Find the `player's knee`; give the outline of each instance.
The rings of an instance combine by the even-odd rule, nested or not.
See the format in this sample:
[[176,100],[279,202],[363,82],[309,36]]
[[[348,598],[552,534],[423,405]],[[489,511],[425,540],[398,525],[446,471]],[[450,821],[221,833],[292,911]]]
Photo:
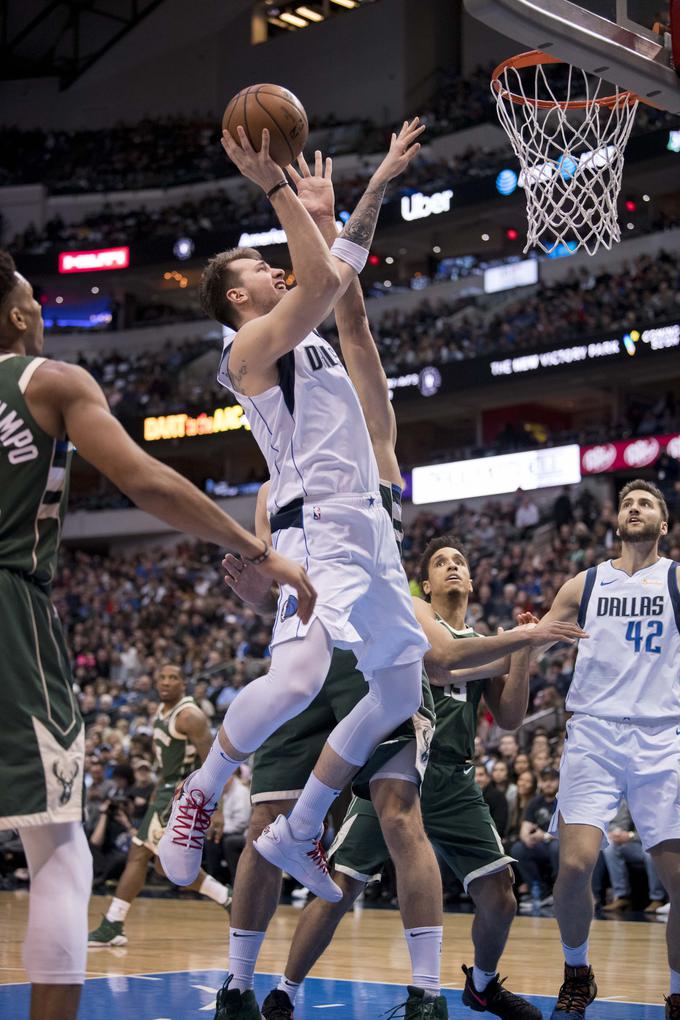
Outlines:
[[282,693],[282,702],[287,705],[287,710],[295,709],[301,711],[309,705],[322,688],[325,676],[317,670],[311,673],[308,664],[305,672],[299,671],[296,676],[287,679],[286,688]]
[[495,923],[509,926],[516,914],[517,904],[512,888],[512,878],[508,868],[503,871],[476,879],[469,884],[468,891],[479,913],[493,918]]
[[589,856],[575,848],[573,848],[563,853],[560,857],[558,875],[561,885],[565,884],[578,886],[587,884],[590,880],[596,862],[591,860]]
[[333,909],[335,913],[341,915],[350,909],[365,887],[365,883],[343,872],[336,869],[333,873],[333,878],[335,882],[341,890],[342,894],[342,899],[337,903],[328,903],[327,906]]
[[385,809],[380,815],[381,826],[385,840],[391,849],[406,847],[413,848],[421,839],[425,841],[425,836],[417,796],[411,801],[399,797],[391,798]]

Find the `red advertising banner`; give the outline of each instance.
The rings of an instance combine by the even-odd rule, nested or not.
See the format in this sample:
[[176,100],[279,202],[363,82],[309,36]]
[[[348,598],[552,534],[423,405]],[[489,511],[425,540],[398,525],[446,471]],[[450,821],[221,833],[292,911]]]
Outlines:
[[611,442],[581,447],[581,470],[583,476],[622,470],[635,470],[652,465],[664,450],[672,457],[680,459],[680,434],[640,437],[626,441]]
[[86,251],[69,251],[59,253],[59,274],[95,271],[114,270],[127,268],[130,263],[130,249],[126,246],[121,247]]

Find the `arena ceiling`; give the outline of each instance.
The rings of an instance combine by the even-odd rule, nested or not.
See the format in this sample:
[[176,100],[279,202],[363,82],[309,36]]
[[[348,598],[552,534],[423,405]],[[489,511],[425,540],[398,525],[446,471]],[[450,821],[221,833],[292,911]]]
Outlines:
[[[57,77],[62,90],[66,89],[156,9],[164,4],[170,5],[174,0],[0,0],[0,81],[46,77]],[[251,5],[251,0],[228,0],[228,21]]]

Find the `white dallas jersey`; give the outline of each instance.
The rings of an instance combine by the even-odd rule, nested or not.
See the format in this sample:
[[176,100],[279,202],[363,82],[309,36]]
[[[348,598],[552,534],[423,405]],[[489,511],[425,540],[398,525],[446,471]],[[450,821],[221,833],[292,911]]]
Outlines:
[[331,345],[315,332],[311,333],[292,350],[278,359],[279,383],[254,397],[237,393],[226,370],[235,332],[225,329],[225,342],[217,377],[220,384],[232,392],[245,411],[253,434],[267,462],[271,483],[267,508],[271,514],[299,498],[319,498],[344,493],[377,492],[379,487],[378,469],[359,399],[346,371]]
[[677,582],[677,563],[662,557],[654,564],[630,576],[607,561],[587,571],[578,622],[591,637],[580,642],[573,678],[566,702],[567,710],[606,719],[622,720],[651,725],[680,721],[680,595]]

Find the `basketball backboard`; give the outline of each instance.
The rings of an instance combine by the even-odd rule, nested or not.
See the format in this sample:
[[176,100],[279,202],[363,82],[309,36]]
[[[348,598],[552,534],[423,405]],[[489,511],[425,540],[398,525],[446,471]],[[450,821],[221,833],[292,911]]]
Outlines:
[[[541,50],[633,92],[654,106],[680,115],[680,77],[675,68],[680,68],[680,0],[670,0],[670,4],[661,0],[581,0],[579,4],[566,0],[464,0],[466,11],[497,31],[531,49]],[[660,34],[653,31],[656,23],[668,25],[668,29]]]

